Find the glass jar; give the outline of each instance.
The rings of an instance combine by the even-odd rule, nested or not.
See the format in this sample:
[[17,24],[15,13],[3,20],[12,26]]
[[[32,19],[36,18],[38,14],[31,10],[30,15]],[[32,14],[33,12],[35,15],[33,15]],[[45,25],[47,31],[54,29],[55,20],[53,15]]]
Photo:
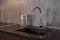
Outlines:
[[22,29],[26,27],[27,27],[27,15],[25,15],[21,14],[20,16],[20,20],[19,24],[21,28]]

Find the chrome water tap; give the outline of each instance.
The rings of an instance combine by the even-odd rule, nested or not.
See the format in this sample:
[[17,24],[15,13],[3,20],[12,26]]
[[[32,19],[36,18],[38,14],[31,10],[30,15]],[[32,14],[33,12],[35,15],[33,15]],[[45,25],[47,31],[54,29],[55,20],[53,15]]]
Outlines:
[[[33,13],[37,8],[39,11],[41,15],[41,11],[40,7],[35,7],[32,12]],[[41,21],[41,16],[40,19]]]
[[39,9],[40,14],[41,12],[41,11],[40,7],[36,7],[33,9],[33,13],[36,9]]

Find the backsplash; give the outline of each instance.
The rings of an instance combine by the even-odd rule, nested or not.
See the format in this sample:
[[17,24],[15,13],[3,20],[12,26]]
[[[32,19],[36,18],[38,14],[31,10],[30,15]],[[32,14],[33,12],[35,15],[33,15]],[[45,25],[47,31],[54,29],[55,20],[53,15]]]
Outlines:
[[5,2],[2,4],[0,10],[1,8],[1,16],[2,14],[1,19],[2,22],[14,23],[18,23],[19,19],[19,16],[20,14],[28,12],[27,8],[29,7],[25,5],[27,5],[26,1],[27,2],[26,0],[25,1],[23,0],[7,0],[2,2]]
[[[20,22],[20,18],[19,20],[20,16],[19,15],[23,13],[27,13],[30,14],[32,12],[33,8],[37,7],[38,5],[41,9],[42,13],[41,12],[42,16],[41,14],[42,18],[41,19],[41,24],[44,25],[46,25],[46,23],[51,24],[53,24],[52,20],[53,22],[53,0],[5,0],[0,4],[1,16],[1,22],[14,23],[19,23]],[[39,23],[40,16],[36,16],[39,15],[40,14],[39,11],[36,11],[33,13],[38,14],[34,17],[37,17],[37,20],[36,18],[32,19],[35,21],[33,21],[33,25],[38,25]],[[48,13],[49,16],[47,16]],[[49,10],[48,12],[46,11]],[[49,20],[49,18],[50,18],[50,19]]]
[[60,27],[60,0],[54,0],[53,3],[53,25],[59,27]]

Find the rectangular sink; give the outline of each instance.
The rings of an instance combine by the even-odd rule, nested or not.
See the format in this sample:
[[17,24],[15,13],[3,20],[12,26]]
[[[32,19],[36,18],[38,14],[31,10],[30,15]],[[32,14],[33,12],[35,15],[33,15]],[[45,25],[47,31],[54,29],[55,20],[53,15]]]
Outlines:
[[24,28],[26,29],[20,29],[16,31],[25,32],[30,34],[34,34],[39,35],[41,34],[33,31],[29,28]]
[[22,29],[15,30],[18,31],[23,32],[31,34],[39,35],[43,35],[47,33],[46,29],[42,29],[34,28],[26,28]]

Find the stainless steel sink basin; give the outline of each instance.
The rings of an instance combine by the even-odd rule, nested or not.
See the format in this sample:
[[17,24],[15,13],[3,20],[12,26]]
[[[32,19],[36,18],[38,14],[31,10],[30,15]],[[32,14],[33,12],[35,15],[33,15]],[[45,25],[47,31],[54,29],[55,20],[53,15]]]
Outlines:
[[33,31],[29,28],[24,28],[26,29],[20,29],[16,31],[24,32],[32,34],[35,34],[40,35],[39,31],[38,33]]
[[48,29],[46,28],[36,28],[32,27],[34,28],[28,27],[30,28],[19,29],[16,31],[25,32],[31,34],[41,35],[45,35],[48,31]]

